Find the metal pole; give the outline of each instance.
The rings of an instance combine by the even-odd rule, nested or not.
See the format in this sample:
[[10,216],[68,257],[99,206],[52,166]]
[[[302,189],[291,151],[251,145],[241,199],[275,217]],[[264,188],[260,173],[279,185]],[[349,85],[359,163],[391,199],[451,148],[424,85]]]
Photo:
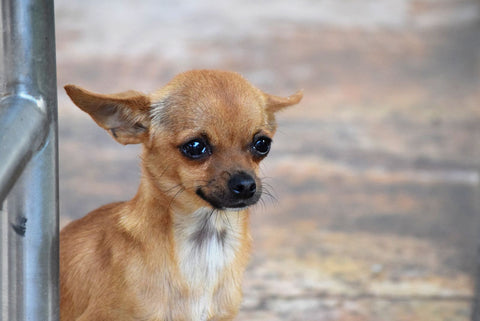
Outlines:
[[51,321],[58,320],[58,165],[56,80],[53,0],[1,0],[2,29],[0,34],[3,58],[0,63],[0,98],[0,146],[0,243],[1,261],[0,268],[1,276],[0,281],[1,297],[0,314],[1,320],[16,321],[16,320]]

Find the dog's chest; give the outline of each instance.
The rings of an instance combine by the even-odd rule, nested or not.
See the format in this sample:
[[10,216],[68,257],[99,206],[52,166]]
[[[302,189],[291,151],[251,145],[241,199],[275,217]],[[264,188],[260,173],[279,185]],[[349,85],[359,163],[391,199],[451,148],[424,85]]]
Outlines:
[[233,262],[240,245],[240,226],[238,220],[232,217],[237,213],[218,212],[206,209],[202,209],[187,217],[183,217],[175,222],[175,232],[177,256],[180,271],[189,287],[191,298],[190,303],[193,320],[207,320],[215,291],[224,276],[224,271]]

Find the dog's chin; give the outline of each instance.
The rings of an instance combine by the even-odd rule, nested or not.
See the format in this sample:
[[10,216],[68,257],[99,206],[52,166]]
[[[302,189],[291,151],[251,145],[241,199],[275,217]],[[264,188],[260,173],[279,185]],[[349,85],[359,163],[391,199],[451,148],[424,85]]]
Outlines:
[[232,199],[226,198],[227,199],[208,195],[201,190],[202,189],[197,189],[196,194],[205,201],[211,205],[214,209],[226,211],[241,211],[255,204],[259,201],[260,196],[256,194],[249,199],[241,200]]

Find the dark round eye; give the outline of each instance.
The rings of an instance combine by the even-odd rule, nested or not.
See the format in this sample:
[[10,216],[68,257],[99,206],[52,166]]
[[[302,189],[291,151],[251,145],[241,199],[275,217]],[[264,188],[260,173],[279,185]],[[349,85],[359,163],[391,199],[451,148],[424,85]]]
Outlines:
[[180,146],[180,150],[184,156],[191,159],[196,160],[204,158],[210,155],[211,153],[211,149],[209,145],[205,140],[201,139],[194,139]]
[[254,153],[258,156],[265,156],[269,153],[271,144],[271,139],[267,137],[261,136],[263,137],[256,138],[253,143],[252,148]]

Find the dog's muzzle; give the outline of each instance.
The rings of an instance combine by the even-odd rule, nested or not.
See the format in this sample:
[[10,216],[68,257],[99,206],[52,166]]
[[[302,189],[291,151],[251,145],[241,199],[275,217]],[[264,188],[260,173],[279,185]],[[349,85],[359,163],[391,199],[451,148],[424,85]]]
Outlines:
[[257,203],[261,195],[261,189],[253,176],[245,172],[241,171],[234,174],[230,175],[228,180],[220,186],[216,185],[211,186],[209,185],[198,188],[196,192],[200,197],[212,205],[215,209],[235,208],[237,209],[246,207]]

